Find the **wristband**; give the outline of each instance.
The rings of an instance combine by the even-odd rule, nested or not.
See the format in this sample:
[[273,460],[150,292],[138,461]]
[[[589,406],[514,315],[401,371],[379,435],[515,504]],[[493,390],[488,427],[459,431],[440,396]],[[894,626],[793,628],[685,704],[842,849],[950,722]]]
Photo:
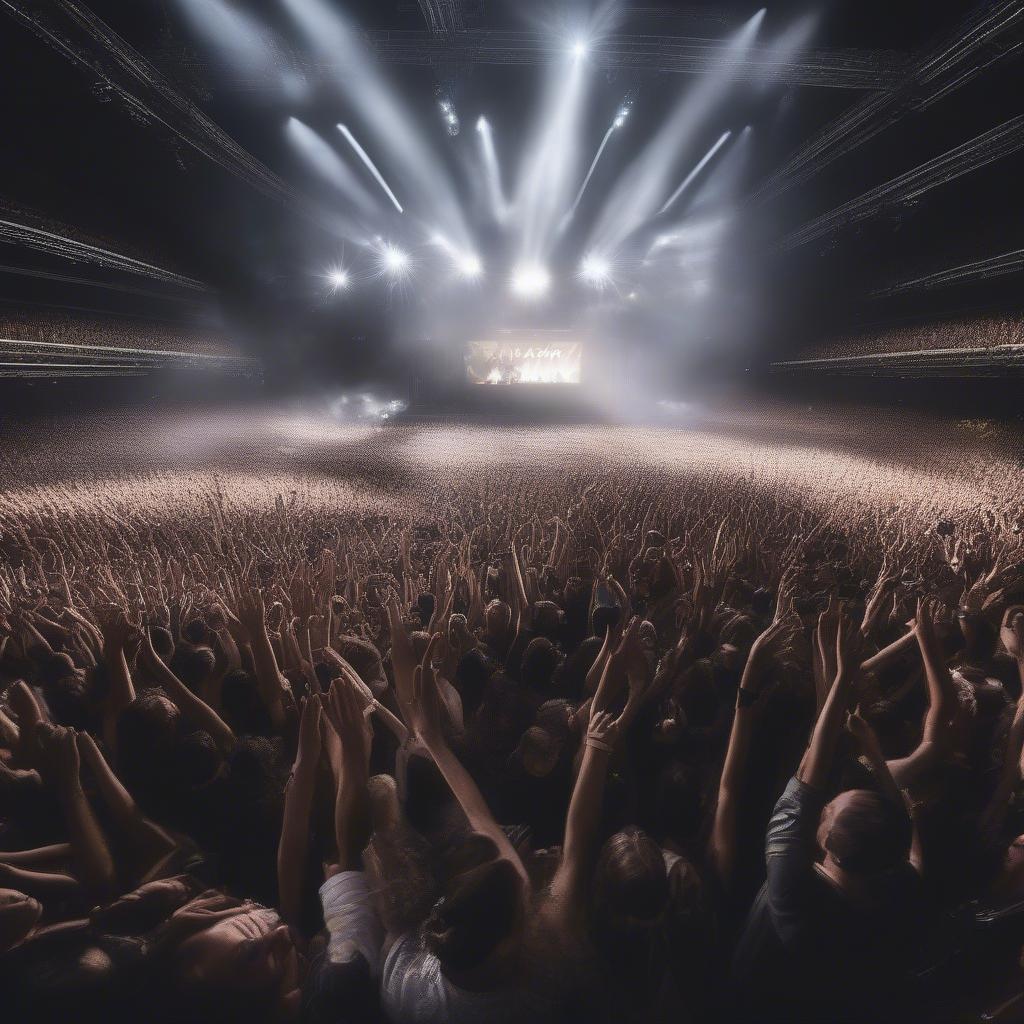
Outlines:
[[602,740],[592,737],[588,735],[586,741],[586,745],[606,752],[611,753],[613,749],[610,745]]
[[754,704],[758,699],[760,695],[760,691],[751,690],[747,688],[738,687],[737,698],[736,704],[737,708],[745,708]]

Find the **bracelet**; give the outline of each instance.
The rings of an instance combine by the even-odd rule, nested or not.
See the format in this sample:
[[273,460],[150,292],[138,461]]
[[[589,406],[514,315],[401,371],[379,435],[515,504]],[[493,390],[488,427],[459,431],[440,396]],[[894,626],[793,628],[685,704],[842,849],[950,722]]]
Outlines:
[[752,690],[748,688],[738,687],[736,704],[737,708],[745,708],[754,704],[758,699],[760,695],[760,691]]
[[591,747],[610,753],[613,751],[612,746],[602,740],[589,736],[585,740],[587,746]]

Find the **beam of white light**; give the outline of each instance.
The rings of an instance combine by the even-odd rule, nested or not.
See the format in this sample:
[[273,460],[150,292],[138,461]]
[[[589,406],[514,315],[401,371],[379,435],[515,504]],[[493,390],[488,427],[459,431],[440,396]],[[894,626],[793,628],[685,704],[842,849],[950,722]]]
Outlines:
[[753,44],[764,16],[763,8],[746,22],[729,40],[721,62],[722,72],[707,75],[688,87],[673,111],[665,120],[659,130],[620,177],[610,193],[585,245],[586,250],[611,252],[623,250],[626,239],[656,214],[671,186],[671,175],[677,162],[680,140],[689,140],[727,96],[735,67],[739,64],[745,51]]
[[306,162],[323,178],[339,190],[354,204],[367,213],[379,213],[379,207],[377,202],[333,148],[309,126],[295,117],[290,117],[287,123],[286,132],[289,141]]
[[606,132],[570,209],[560,226],[560,230],[564,230],[575,215],[578,207],[607,145],[614,131],[622,127],[629,113],[629,106],[620,107],[612,123]]
[[538,114],[539,124],[535,139],[525,148],[516,202],[520,233],[520,262],[541,263],[546,258],[561,219],[559,212],[565,210],[578,156],[586,76],[586,61],[575,59],[556,64],[551,69],[546,93]]
[[521,298],[529,300],[540,298],[548,292],[551,282],[550,274],[545,266],[535,263],[524,263],[517,266],[513,271],[511,282],[511,288],[514,294]]
[[711,148],[690,172],[658,212],[660,216],[670,208],[713,158],[718,151],[731,136],[731,131],[726,130],[719,138]]
[[400,214],[404,212],[403,208],[380,172],[369,156],[345,124],[339,124],[338,128],[371,173]]
[[424,134],[424,126],[417,121],[406,102],[396,91],[372,53],[358,27],[330,0],[281,0],[282,5],[302,34],[310,50],[325,60],[331,70],[334,83],[358,116],[360,124],[365,124],[374,136],[374,152],[381,155],[381,165],[387,168],[389,177],[403,195],[414,197],[426,220],[447,225],[461,246],[467,249],[473,248],[473,239],[467,225],[463,208],[448,170]]
[[586,283],[598,289],[602,290],[610,284],[612,279],[612,269],[610,261],[598,253],[590,253],[583,260],[580,269],[580,278]]
[[689,209],[704,212],[709,210],[720,211],[723,215],[732,216],[744,188],[744,178],[748,169],[754,140],[753,128],[749,124],[739,134],[717,162],[713,173],[708,175],[697,185],[695,194]]
[[572,56],[577,60],[583,59],[588,54],[588,48],[587,43],[581,39],[574,42],[571,49]]
[[176,0],[191,28],[199,35],[220,55],[235,74],[248,77],[257,69],[259,74],[275,74],[281,89],[294,88],[294,72],[282,71],[274,35],[268,28],[240,9],[221,0]]
[[441,249],[451,258],[456,271],[460,277],[471,280],[481,277],[483,273],[483,265],[478,255],[472,252],[462,251],[455,247],[441,232],[436,232],[430,239],[431,243]]
[[476,127],[480,140],[487,190],[493,216],[499,224],[504,223],[508,215],[508,205],[504,195],[499,167],[490,124],[482,114],[477,122]]

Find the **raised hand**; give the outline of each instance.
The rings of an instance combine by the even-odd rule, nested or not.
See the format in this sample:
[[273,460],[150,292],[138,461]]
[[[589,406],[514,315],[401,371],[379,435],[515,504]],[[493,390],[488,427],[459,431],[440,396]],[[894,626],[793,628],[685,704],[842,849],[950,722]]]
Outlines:
[[303,699],[300,718],[297,759],[305,764],[313,765],[319,761],[321,749],[321,733],[320,728],[322,705],[317,697],[311,696]]
[[1002,621],[1000,631],[1000,638],[1007,652],[1020,664],[1024,664],[1024,605],[1011,605],[1005,612]]
[[441,634],[437,633],[432,637],[420,663],[415,669],[413,697],[410,707],[410,720],[408,724],[420,740],[428,747],[443,740],[441,724],[441,699],[437,689],[437,684],[432,663],[433,655],[441,640]]

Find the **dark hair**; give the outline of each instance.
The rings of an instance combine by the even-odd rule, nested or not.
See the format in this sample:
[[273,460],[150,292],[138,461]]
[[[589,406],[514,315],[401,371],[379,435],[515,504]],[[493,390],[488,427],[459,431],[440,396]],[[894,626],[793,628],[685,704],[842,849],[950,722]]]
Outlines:
[[604,844],[596,864],[590,924],[593,941],[602,955],[603,963],[617,989],[631,992],[634,998],[656,1000],[664,973],[671,959],[668,948],[671,911],[671,889],[661,848],[641,829],[628,828],[611,836]]
[[75,674],[76,668],[74,661],[67,653],[59,652],[47,655],[39,663],[37,673],[38,680],[43,687],[48,687],[67,677]]
[[172,669],[178,677],[191,691],[196,692],[216,667],[216,657],[212,649],[207,646],[193,646],[183,644],[178,647],[172,660]]
[[419,613],[420,620],[423,626],[427,627],[433,616],[435,608],[435,599],[432,593],[426,592],[418,595],[416,602],[416,607]]
[[190,788],[202,786],[208,783],[217,775],[222,763],[221,755],[210,733],[205,730],[198,730],[182,737],[172,751],[172,769],[174,777],[180,780],[184,786]]
[[912,828],[908,817],[902,809],[870,790],[852,790],[853,799],[837,811],[824,846],[843,871],[861,875],[872,875],[891,870],[906,860],[910,848]]
[[524,683],[537,690],[544,691],[549,689],[555,672],[561,660],[561,655],[552,642],[545,637],[535,637],[527,646],[522,657],[521,674]]
[[553,679],[553,686],[559,694],[571,700],[581,701],[585,694],[586,677],[597,658],[603,644],[603,637],[592,636],[583,640],[559,665]]
[[622,613],[620,607],[613,605],[598,605],[593,612],[593,623],[594,635],[603,640],[609,628],[613,628],[619,623]]
[[594,920],[599,929],[604,928],[620,931],[659,922],[668,903],[670,892],[666,868],[660,847],[642,830],[631,827],[611,835],[602,848],[594,871]]
[[236,734],[270,735],[273,729],[268,710],[260,698],[255,681],[244,669],[234,669],[226,674],[221,684],[221,701],[224,718]]
[[88,704],[89,690],[85,681],[75,674],[63,676],[50,684],[45,691],[46,701],[55,719],[59,724],[81,730],[86,729],[91,724]]
[[483,698],[487,682],[493,671],[493,665],[480,648],[472,648],[459,659],[454,676],[453,684],[462,700],[464,715],[468,717],[474,715]]
[[522,908],[522,883],[514,866],[506,859],[494,859],[469,869],[453,878],[446,887],[445,895],[437,902],[423,926],[425,946],[438,957],[443,970],[465,971],[481,965],[516,928]]
[[536,634],[554,641],[558,639],[563,617],[562,611],[557,604],[549,600],[539,600],[534,603],[533,610],[533,629]]
[[173,657],[175,649],[174,638],[169,630],[159,625],[151,625],[148,630],[154,651],[168,664]]
[[183,639],[189,643],[195,645],[200,645],[207,642],[210,634],[210,630],[206,622],[202,619],[197,617],[192,619],[182,628],[181,633]]
[[171,769],[172,754],[179,735],[181,719],[180,712],[160,689],[150,689],[139,693],[119,716],[116,729],[118,758],[118,771],[127,787],[147,812],[152,814],[165,813],[168,790],[173,787],[173,775]]

